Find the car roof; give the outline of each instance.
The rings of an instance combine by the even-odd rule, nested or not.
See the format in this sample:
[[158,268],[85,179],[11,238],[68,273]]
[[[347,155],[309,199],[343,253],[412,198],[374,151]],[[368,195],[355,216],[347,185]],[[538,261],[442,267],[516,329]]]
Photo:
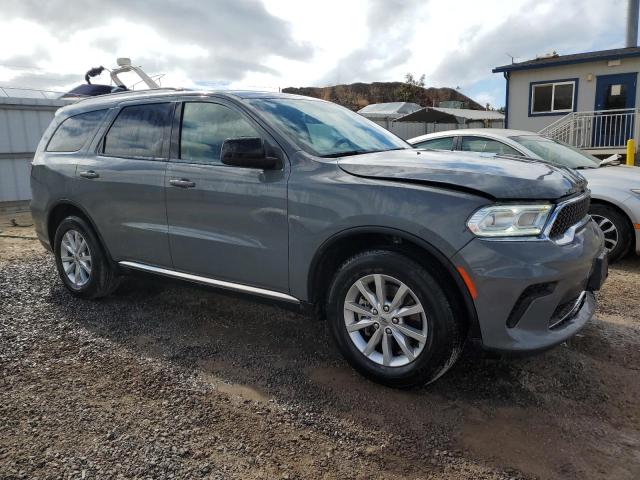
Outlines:
[[128,102],[133,100],[164,99],[170,99],[174,97],[193,96],[213,96],[227,98],[233,98],[242,100],[247,99],[263,98],[302,99],[323,102],[325,100],[298,95],[275,92],[232,90],[181,89],[177,88],[160,88],[138,91],[127,91],[84,98],[68,106],[62,108],[57,112],[66,116],[103,108],[111,108],[124,102]]
[[457,129],[431,133],[406,140],[411,143],[432,139],[456,135],[482,136],[484,137],[500,139],[514,136],[539,135],[539,133],[521,130],[496,128],[477,128],[473,129]]

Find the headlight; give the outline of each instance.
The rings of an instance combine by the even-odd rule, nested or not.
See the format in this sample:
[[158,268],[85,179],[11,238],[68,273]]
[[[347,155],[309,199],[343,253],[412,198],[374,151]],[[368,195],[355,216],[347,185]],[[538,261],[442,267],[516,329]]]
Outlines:
[[543,228],[552,209],[552,206],[548,204],[525,204],[521,205],[496,205],[482,208],[473,214],[467,223],[468,228],[476,235],[482,237],[534,236],[539,235]]

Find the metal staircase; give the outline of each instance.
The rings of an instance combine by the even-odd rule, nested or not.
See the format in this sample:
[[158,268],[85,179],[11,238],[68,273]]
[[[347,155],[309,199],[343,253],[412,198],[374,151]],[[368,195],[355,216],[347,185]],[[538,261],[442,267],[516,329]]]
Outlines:
[[568,144],[595,154],[625,153],[627,140],[633,138],[638,139],[636,117],[639,109],[620,109],[616,110],[586,111],[570,113],[540,130],[540,134]]

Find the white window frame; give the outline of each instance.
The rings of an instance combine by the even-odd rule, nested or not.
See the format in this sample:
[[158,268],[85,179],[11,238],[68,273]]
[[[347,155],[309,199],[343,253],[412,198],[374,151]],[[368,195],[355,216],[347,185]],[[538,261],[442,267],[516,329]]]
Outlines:
[[[568,81],[553,82],[537,83],[531,85],[530,114],[531,115],[536,115],[552,113],[568,113],[574,111],[575,94],[576,84],[576,80],[572,80]],[[554,109],[555,97],[555,90],[557,85],[567,85],[569,84],[573,86],[571,98],[571,107],[568,109]],[[552,85],[552,92],[550,110],[540,111],[534,111],[535,91],[537,87],[546,87]]]

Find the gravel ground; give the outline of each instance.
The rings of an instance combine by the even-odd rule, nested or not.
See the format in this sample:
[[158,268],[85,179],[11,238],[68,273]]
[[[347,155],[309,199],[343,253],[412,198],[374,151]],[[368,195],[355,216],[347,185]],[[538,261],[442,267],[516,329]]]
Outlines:
[[[5,216],[0,221],[0,325],[0,478],[286,478],[527,479],[640,478],[640,312],[637,305],[640,282],[640,259],[634,256],[614,266],[599,299],[598,317],[570,342],[538,356],[519,358],[495,358],[469,345],[458,364],[436,384],[409,392],[383,388],[358,376],[344,363],[330,341],[324,324],[280,308],[182,283],[144,276],[128,277],[114,295],[100,301],[83,301],[70,296],[57,278],[52,258],[41,249],[29,227],[10,227]],[[19,225],[31,223],[27,215],[18,218]]]

